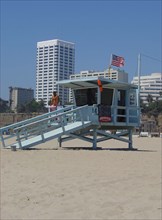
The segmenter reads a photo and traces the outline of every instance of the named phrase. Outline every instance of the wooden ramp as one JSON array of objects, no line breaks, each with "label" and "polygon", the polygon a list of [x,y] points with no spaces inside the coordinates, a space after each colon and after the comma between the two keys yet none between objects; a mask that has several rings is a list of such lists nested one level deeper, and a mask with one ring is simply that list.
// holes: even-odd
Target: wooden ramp
[{"label": "wooden ramp", "polygon": [[16,148],[23,148],[23,149],[35,146],[35,145],[48,141],[52,139],[57,138],[63,135],[67,135],[71,132],[77,131],[86,127],[90,126],[91,124],[91,122],[89,121],[84,122],[84,126],[81,121],[80,123],[78,120],[78,122],[74,122],[71,124],[69,124],[63,127],[65,128],[63,130],[62,127],[56,129],[42,134],[31,138],[26,140],[20,141],[16,144],[15,143]]},{"label": "wooden ramp", "polygon": [[[30,119],[8,126],[4,127],[0,129],[0,135],[2,144],[4,148],[10,148],[14,146],[16,148],[25,149],[50,140],[52,139],[61,137],[61,136],[70,134],[72,132],[78,131],[88,127],[93,123],[89,120],[89,116],[87,113],[87,120],[83,119],[83,115],[86,110],[88,106],[84,106],[75,108],[74,106],[70,106],[70,107],[65,108],[52,112]],[[5,138],[4,131],[9,130],[11,134],[6,136]],[[9,139],[10,139],[8,146],[5,141]]]},{"label": "wooden ramp", "polygon": [[[19,149],[26,149],[56,138],[58,138],[58,147],[61,147],[63,142],[73,139],[77,138],[87,142],[91,143],[93,149],[97,149],[97,143],[111,139],[115,139],[124,142],[128,143],[128,147],[131,151],[133,149],[132,142],[132,127],[125,124],[125,122],[123,126],[121,124],[117,126],[115,122],[106,123],[102,123],[98,121],[98,114],[96,105],[90,106],[85,105],[80,107],[72,106],[60,109],[56,111],[47,113],[30,119],[7,126],[0,129],[1,146],[4,148],[11,148],[12,150]],[[107,130],[115,130],[120,129],[118,132],[113,134],[112,132],[108,133]],[[5,135],[6,130],[10,135]],[[122,137],[125,136],[125,138]]]}]

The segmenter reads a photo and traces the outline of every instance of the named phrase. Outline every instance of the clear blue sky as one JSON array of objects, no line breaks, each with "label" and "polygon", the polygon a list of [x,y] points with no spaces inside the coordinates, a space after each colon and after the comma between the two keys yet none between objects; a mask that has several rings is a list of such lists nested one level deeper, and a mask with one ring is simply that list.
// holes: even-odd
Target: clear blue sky
[{"label": "clear blue sky", "polygon": [[35,89],[36,75],[36,50],[37,42],[46,40],[59,39],[75,43],[76,51],[75,73],[79,73],[82,70],[104,70],[108,67],[110,60],[110,55],[113,54],[125,57],[125,63],[124,70],[129,73],[129,81],[137,72],[137,55],[141,53],[157,59],[152,59],[146,56],[142,56],[141,70],[142,74],[149,74],[155,72],[161,72],[162,66],[161,62],[156,60],[162,60],[162,35],[161,0],[142,1],[104,1],[100,0],[96,1],[33,1],[1,1],[1,62],[0,97],[7,100],[9,95],[9,86],[15,86]]}]

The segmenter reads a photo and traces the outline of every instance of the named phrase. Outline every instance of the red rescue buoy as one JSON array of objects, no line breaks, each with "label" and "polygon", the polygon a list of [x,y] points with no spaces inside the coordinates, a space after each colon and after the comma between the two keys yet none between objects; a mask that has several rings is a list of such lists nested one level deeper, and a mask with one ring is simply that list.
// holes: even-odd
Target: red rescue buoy
[{"label": "red rescue buoy", "polygon": [[97,80],[97,82],[101,93],[103,90],[101,80]]}]

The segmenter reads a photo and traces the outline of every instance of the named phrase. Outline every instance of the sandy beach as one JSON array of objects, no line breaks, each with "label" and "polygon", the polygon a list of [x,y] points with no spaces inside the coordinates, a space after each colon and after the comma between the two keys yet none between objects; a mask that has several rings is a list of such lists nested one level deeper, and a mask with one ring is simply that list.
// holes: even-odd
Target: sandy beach
[{"label": "sandy beach", "polygon": [[13,151],[5,149],[1,149],[1,214],[1,220],[58,220],[66,219],[70,220],[85,219],[89,220],[93,219],[106,220],[162,220],[162,186],[161,182],[162,172],[162,138],[143,138],[133,137],[133,146],[139,150],[133,151],[128,151],[126,143],[115,140],[110,140],[97,144],[102,150],[93,151],[90,144],[77,139],[63,144],[63,150],[56,150],[57,145],[57,141],[53,140],[43,144],[39,145],[35,148],[30,150],[21,150]]}]

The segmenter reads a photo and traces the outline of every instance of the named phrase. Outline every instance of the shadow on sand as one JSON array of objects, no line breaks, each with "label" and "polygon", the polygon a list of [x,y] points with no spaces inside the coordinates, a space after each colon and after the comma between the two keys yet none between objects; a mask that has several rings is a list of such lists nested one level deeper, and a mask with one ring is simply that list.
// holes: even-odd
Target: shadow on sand
[{"label": "shadow on sand", "polygon": [[91,151],[128,151],[135,152],[133,151],[138,152],[158,152],[154,150],[142,150],[135,148],[131,149],[127,148],[106,148],[98,147],[95,149],[94,149],[91,147],[62,147],[60,148],[27,148],[22,150],[35,150],[37,151],[42,150],[46,151],[47,150],[69,150],[80,151],[78,150],[86,151],[84,150],[88,151],[86,150]]}]

